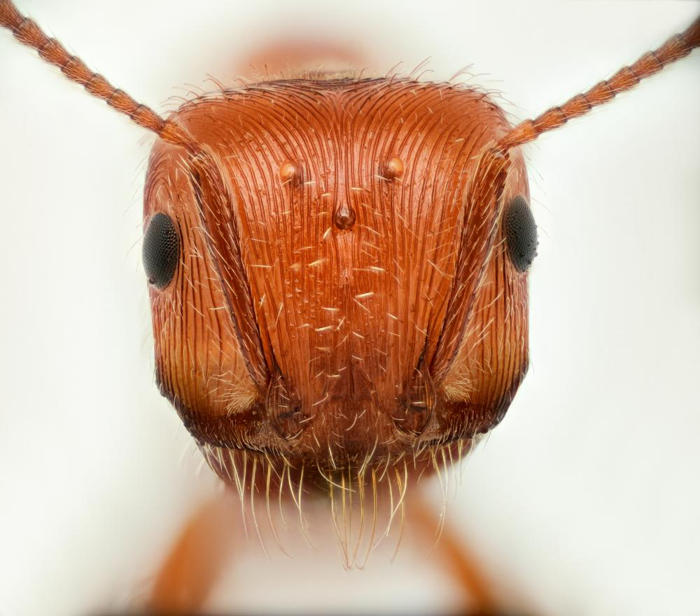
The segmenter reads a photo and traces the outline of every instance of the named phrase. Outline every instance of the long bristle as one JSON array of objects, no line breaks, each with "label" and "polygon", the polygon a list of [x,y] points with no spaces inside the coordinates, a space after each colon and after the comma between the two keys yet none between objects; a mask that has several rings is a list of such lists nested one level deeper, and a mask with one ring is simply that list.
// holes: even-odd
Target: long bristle
[{"label": "long bristle", "polygon": [[[305,515],[305,507],[312,507],[312,521],[316,522],[320,501],[326,500],[331,523],[344,567],[348,569],[361,569],[366,566],[372,552],[381,544],[390,542],[391,560],[395,559],[402,543],[409,508],[415,499],[413,492],[427,468],[435,476],[442,488],[442,512],[437,518],[435,531],[436,545],[443,530],[449,490],[453,483],[448,474],[457,472],[459,463],[454,456],[471,448],[470,442],[434,446],[423,449],[413,458],[410,454],[381,459],[352,461],[336,457],[336,468],[327,468],[314,464],[312,473],[307,473],[304,465],[293,466],[285,457],[271,456],[265,453],[229,450],[203,444],[200,449],[213,470],[228,480],[234,493],[238,493],[241,503],[240,514],[247,529],[247,518],[255,530],[253,534],[267,558],[273,557],[266,544],[266,536],[274,540],[282,554],[293,558],[293,552],[287,549],[285,537],[292,537],[297,528],[312,549],[317,550],[311,538],[314,529]],[[262,507],[258,500],[264,491],[266,516],[257,515]],[[294,518],[285,517],[290,508],[298,514],[296,524],[290,525]],[[309,499],[316,504],[304,505]],[[304,488],[305,481],[309,482],[308,488]]]}]

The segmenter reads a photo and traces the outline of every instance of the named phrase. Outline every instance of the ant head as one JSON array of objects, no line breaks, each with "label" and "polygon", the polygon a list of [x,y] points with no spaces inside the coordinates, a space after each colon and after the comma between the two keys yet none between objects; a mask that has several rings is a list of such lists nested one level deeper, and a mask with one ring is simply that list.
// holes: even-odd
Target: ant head
[{"label": "ant head", "polygon": [[159,383],[220,474],[234,472],[236,451],[312,462],[320,471],[398,458],[446,443],[468,443],[501,420],[527,367],[527,308],[526,271],[536,251],[536,229],[529,209],[525,166],[516,148],[608,101],[700,46],[700,18],[661,47],[566,103],[511,129],[496,106],[474,90],[393,79],[273,82],[190,103],[167,120],[114,87],[20,13],[10,0],[0,0],[0,24],[86,90],[160,137],[151,157],[145,200],[144,262],[150,284]]},{"label": "ant head", "polygon": [[174,118],[198,145],[192,151],[159,142],[153,152],[146,187],[144,261],[149,276],[159,381],[164,394],[173,402],[189,430],[205,446],[281,454],[290,460],[310,460],[322,469],[367,463],[419,452],[433,445],[473,439],[501,420],[527,367],[527,270],[536,249],[535,227],[527,202],[527,179],[522,157],[492,148],[510,129],[500,109],[481,93],[462,87],[393,79],[270,82],[189,103]]}]

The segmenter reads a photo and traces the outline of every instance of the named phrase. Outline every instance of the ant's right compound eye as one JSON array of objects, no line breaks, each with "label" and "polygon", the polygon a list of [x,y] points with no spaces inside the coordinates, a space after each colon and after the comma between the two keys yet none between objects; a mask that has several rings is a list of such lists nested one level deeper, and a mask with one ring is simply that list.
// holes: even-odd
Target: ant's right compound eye
[{"label": "ant's right compound eye", "polygon": [[527,271],[537,255],[538,240],[537,235],[537,227],[529,205],[523,196],[517,196],[506,205],[503,222],[506,241],[509,257],[516,270],[521,273]]},{"label": "ant's right compound eye", "polygon": [[178,228],[170,217],[163,213],[157,213],[151,219],[145,234],[142,253],[144,267],[149,283],[159,289],[165,288],[173,278],[179,261],[180,245]]}]

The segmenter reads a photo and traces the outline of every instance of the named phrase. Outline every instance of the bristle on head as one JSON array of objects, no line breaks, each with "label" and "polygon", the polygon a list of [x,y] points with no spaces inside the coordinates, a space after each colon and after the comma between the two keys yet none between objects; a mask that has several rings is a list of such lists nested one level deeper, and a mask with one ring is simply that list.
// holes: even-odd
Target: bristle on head
[{"label": "bristle on head", "polygon": [[[455,464],[473,447],[472,439],[448,444],[429,447],[408,455],[377,461],[366,460],[363,464],[343,464],[332,470],[308,462],[295,463],[282,456],[272,456],[259,452],[231,450],[200,443],[200,448],[208,465],[236,491],[240,499],[243,528],[254,530],[263,552],[268,553],[265,537],[272,538],[282,552],[288,555],[284,540],[289,530],[293,531],[296,517],[300,532],[312,546],[318,520],[313,513],[326,502],[345,569],[364,568],[373,550],[385,541],[391,541],[395,557],[401,545],[407,508],[415,499],[414,491],[423,476],[436,476],[443,491],[443,510],[450,497],[450,476],[454,474]],[[437,542],[442,531],[444,510],[434,534]]]}]

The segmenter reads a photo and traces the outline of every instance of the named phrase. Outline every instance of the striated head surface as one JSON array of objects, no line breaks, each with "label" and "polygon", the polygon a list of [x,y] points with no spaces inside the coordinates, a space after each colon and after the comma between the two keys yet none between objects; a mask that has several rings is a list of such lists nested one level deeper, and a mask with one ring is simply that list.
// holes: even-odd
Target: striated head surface
[{"label": "striated head surface", "polygon": [[[521,259],[513,266],[504,237],[503,212],[515,197],[529,198],[524,163],[517,153],[496,156],[488,148],[510,128],[501,110],[484,93],[460,86],[395,79],[299,79],[264,83],[192,101],[179,109],[176,118],[202,148],[194,153],[158,141],[151,156],[145,199],[146,243],[178,241],[171,280],[155,271],[151,292],[158,382],[221,475],[229,474],[221,453],[242,451],[278,457],[322,471],[378,464],[424,451],[436,445],[469,441],[500,422],[527,368],[527,287]],[[162,213],[172,221],[170,240],[149,240],[149,226]]]}]

